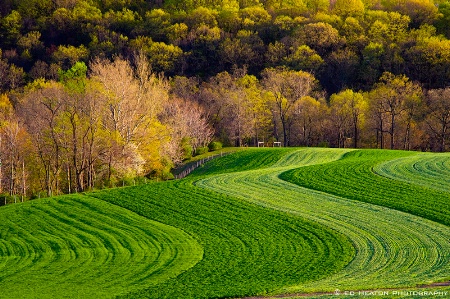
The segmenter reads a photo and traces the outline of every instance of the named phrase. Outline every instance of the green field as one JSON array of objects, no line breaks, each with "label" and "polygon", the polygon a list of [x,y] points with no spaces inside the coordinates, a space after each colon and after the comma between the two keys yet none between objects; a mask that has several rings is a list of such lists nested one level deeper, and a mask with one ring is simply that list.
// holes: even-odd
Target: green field
[{"label": "green field", "polygon": [[[0,298],[234,298],[258,295],[318,293],[351,290],[403,289],[450,280],[450,155],[381,150],[303,149],[282,148],[243,150],[211,161],[183,180],[156,183],[32,201],[0,208]],[[319,299],[333,296],[310,295]]]}]

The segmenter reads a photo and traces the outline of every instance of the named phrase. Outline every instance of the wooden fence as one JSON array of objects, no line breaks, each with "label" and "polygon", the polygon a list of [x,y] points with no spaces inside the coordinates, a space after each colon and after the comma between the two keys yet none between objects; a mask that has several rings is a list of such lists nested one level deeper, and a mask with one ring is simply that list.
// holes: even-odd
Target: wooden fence
[{"label": "wooden fence", "polygon": [[229,153],[224,153],[220,152],[222,153],[212,156],[193,162],[189,163],[185,169],[180,173],[175,175],[174,176],[175,179],[180,179],[184,178],[190,174],[193,171],[199,167],[210,161],[214,159],[228,155]]}]

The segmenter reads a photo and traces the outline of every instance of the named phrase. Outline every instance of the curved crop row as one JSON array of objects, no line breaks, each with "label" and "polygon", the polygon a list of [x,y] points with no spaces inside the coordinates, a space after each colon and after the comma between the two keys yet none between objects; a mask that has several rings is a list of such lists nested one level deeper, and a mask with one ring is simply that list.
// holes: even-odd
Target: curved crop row
[{"label": "curved crop row", "polygon": [[437,154],[423,153],[417,155],[390,160],[374,166],[373,171],[377,174],[393,179],[418,185],[434,189],[445,192],[450,193],[450,154]]},{"label": "curved crop row", "polygon": [[418,153],[397,151],[365,150],[348,152],[341,160],[321,165],[314,165],[300,168],[283,173],[280,177],[283,179],[304,187],[359,201],[366,202],[391,208],[409,213],[450,226],[450,193],[421,186],[412,183],[395,180],[378,175],[373,172],[373,168],[380,163],[401,158],[409,159]]},{"label": "curved crop row", "polygon": [[[144,216],[182,229],[195,237],[204,249],[204,258],[191,269],[176,278],[146,290],[124,296],[128,298],[223,298],[263,294],[286,286],[316,280],[338,272],[353,259],[354,253],[352,245],[347,238],[334,230],[298,217],[270,209],[265,209],[235,198],[193,186],[192,181],[199,177],[192,177],[185,180],[148,185],[137,188],[129,188],[98,192],[91,195],[135,211]],[[247,168],[258,167],[273,164],[271,160],[255,166],[251,159],[252,153],[238,155],[240,161],[248,160]]]},{"label": "curved crop row", "polygon": [[146,219],[124,209],[96,199],[80,196],[66,196],[4,207],[0,211],[0,298],[109,298],[162,282],[177,275],[195,265],[202,257],[202,249],[194,239],[179,229]]},{"label": "curved crop row", "polygon": [[[341,176],[342,167],[335,168],[354,153],[337,150],[304,149],[290,155],[270,168],[213,176],[198,181],[195,185],[226,194],[267,207],[283,211],[316,222],[334,229],[350,238],[356,250],[356,254],[352,262],[339,273],[309,284],[299,284],[279,289],[278,292],[293,292],[332,291],[336,289],[365,289],[412,286],[450,278],[450,270],[447,265],[450,254],[450,228],[446,226],[409,214],[383,207],[346,199],[321,192],[303,188],[279,179],[280,174],[290,169],[298,167],[291,175],[301,172],[305,178],[325,184],[330,176],[336,190],[347,188],[347,184],[362,186],[366,183],[358,167],[351,168]],[[329,163],[311,166],[305,166],[323,162]],[[336,160],[345,154],[345,159]]]},{"label": "curved crop row", "polygon": [[[142,186],[99,191],[85,196],[70,196],[3,207],[0,211],[0,297],[15,298],[39,297],[104,298],[118,296],[124,298],[225,298],[261,294],[407,287],[449,279],[450,229],[446,224],[445,213],[430,207],[428,219],[385,207],[396,204],[404,208],[410,207],[415,213],[426,199],[421,194],[433,190],[433,197],[445,192],[393,180],[374,174],[371,168],[381,162],[414,155],[406,152],[380,151],[356,151],[332,149],[262,149],[244,151],[215,160],[200,168],[185,180],[149,184]],[[415,201],[395,203],[396,198],[404,199],[412,193],[417,197]],[[367,196],[365,200],[379,205],[343,198],[339,191],[352,199]],[[443,197],[435,197],[438,206],[444,203]],[[393,183],[381,186],[374,184],[386,181]],[[355,194],[354,190],[365,190],[362,194]],[[281,180],[279,175],[296,183]],[[303,184],[318,190],[298,186]]]}]

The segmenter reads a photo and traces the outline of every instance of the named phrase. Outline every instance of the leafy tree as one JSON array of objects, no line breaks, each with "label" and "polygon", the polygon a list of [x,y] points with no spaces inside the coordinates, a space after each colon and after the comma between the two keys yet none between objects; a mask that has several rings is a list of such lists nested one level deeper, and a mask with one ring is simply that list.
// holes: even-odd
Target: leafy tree
[{"label": "leafy tree", "polygon": [[218,12],[214,10],[204,7],[201,6],[195,9],[187,15],[185,22],[191,30],[202,26],[215,27],[218,25],[217,19],[218,17]]},{"label": "leafy tree", "polygon": [[174,74],[179,66],[181,66],[183,57],[183,53],[182,49],[178,47],[171,44],[166,44],[162,42],[153,42],[150,38],[146,37],[139,37],[136,39],[131,41],[131,47],[137,52],[141,51],[147,55],[150,64],[155,72],[161,73],[162,72],[169,74]]},{"label": "leafy tree", "polygon": [[386,19],[385,21],[381,20],[377,20],[371,24],[370,28],[367,34],[370,40],[374,42],[385,43],[383,44],[397,43],[405,40],[407,33],[408,26],[410,21],[410,18],[395,12],[385,14]]},{"label": "leafy tree", "polygon": [[[6,59],[0,59],[0,91],[12,91],[19,87],[23,85],[25,77],[25,73],[22,67],[18,67],[14,64],[9,64]],[[0,52],[0,58],[1,56],[1,50]]]},{"label": "leafy tree", "polygon": [[70,45],[68,46],[59,46],[57,50],[53,53],[53,57],[54,61],[62,67],[62,68],[67,69],[74,64],[79,61],[87,61],[89,54],[88,49],[83,45],[76,47]]},{"label": "leafy tree", "polygon": [[283,142],[284,146],[290,145],[290,141],[289,126],[293,111],[296,104],[300,99],[309,95],[313,89],[315,84],[315,77],[309,73],[301,71],[292,71],[284,69],[276,69],[270,68],[264,70],[262,74],[263,78],[262,83],[266,90],[272,93],[275,112],[278,116],[281,122],[283,133]]},{"label": "leafy tree", "polygon": [[76,2],[76,4],[71,12],[74,20],[85,23],[90,22],[96,22],[102,19],[102,11],[91,2],[89,1],[81,0]]},{"label": "leafy tree", "polygon": [[245,30],[240,30],[237,34],[236,38],[232,39],[228,38],[223,41],[220,46],[220,54],[224,63],[230,67],[228,68],[235,67],[241,68],[245,66],[252,66],[256,64],[260,61],[265,49],[263,42],[258,35],[252,32]]},{"label": "leafy tree", "polygon": [[[170,136],[165,132],[166,128],[158,119],[158,114],[163,110],[163,104],[168,98],[168,84],[163,78],[159,79],[150,71],[148,61],[143,53],[135,57],[135,66],[134,70],[127,61],[117,58],[113,62],[102,60],[96,60],[91,64],[92,80],[101,86],[103,96],[102,100],[103,113],[100,117],[107,143],[104,158],[108,170],[106,174],[107,181],[112,182],[115,173],[122,177],[127,176],[134,176],[152,171],[150,170],[161,171],[164,164],[165,155],[163,149],[166,143],[170,141]],[[170,155],[165,158],[170,159]]]},{"label": "leafy tree", "polygon": [[406,57],[409,58],[410,71],[412,76],[416,79],[421,81],[429,88],[445,88],[450,77],[450,41],[448,40],[433,36],[434,37],[426,38],[421,41],[419,40],[417,44],[406,51]]},{"label": "leafy tree", "polygon": [[450,38],[450,29],[448,25],[450,21],[450,4],[449,0],[439,4],[438,8],[438,12],[439,14],[437,20],[433,24],[437,27],[436,28],[440,34],[444,34],[447,38]]},{"label": "leafy tree", "polygon": [[74,7],[69,9],[67,8],[59,8],[54,11],[50,18],[48,23],[49,37],[50,37],[49,42],[57,45],[62,44],[77,46],[83,45],[89,43],[89,32],[88,28],[99,24],[102,18],[102,12],[96,7],[85,1],[78,1]]},{"label": "leafy tree", "polygon": [[297,25],[295,21],[292,17],[284,15],[280,15],[276,17],[273,23],[273,24],[279,28],[282,33],[281,32],[280,36],[284,36],[288,33]]},{"label": "leafy tree", "polygon": [[36,25],[41,24],[46,21],[46,19],[52,12],[54,8],[54,1],[50,0],[29,0],[25,1],[17,1],[17,9],[21,15],[25,19],[29,21],[24,23],[28,30],[36,30]]},{"label": "leafy tree", "polygon": [[364,47],[367,43],[367,38],[365,35],[365,31],[359,20],[353,17],[347,17],[344,22],[344,23],[340,29],[340,35],[345,37],[347,45],[359,50]]},{"label": "leafy tree", "polygon": [[227,72],[222,72],[211,78],[207,83],[202,86],[201,98],[208,110],[212,118],[213,127],[221,139],[227,143],[231,143],[236,146],[243,146],[243,140],[252,136],[252,132],[253,128],[251,124],[253,117],[251,113],[251,105],[243,86],[238,84],[238,78],[243,77],[242,70],[237,70],[237,73],[231,75]]},{"label": "leafy tree", "polygon": [[40,40],[41,38],[41,33],[37,31],[31,31],[24,35],[23,35],[18,39],[17,44],[18,48],[23,52],[27,51],[30,53],[35,53],[38,55],[42,54],[42,53],[44,49],[44,45],[42,41]]},{"label": "leafy tree", "polygon": [[385,0],[384,3],[385,8],[397,11],[404,15],[408,15],[411,19],[411,23],[412,27],[417,28],[422,24],[430,24],[434,22],[438,17],[438,9],[435,4],[433,0],[407,0],[409,1],[401,0]]},{"label": "leafy tree", "polygon": [[305,0],[306,5],[309,10],[314,14],[314,13],[323,12],[328,12],[330,3],[329,0]]},{"label": "leafy tree", "polygon": [[382,44],[371,42],[362,50],[362,64],[360,70],[360,75],[359,75],[361,87],[367,89],[373,86],[382,74],[382,63],[385,50]]},{"label": "leafy tree", "polygon": [[339,138],[339,147],[343,147],[346,136],[351,136],[353,140],[353,147],[357,149],[360,136],[360,132],[364,124],[366,111],[368,107],[368,104],[362,93],[356,92],[350,89],[343,90],[337,94],[333,94],[330,99],[330,105],[338,127]]},{"label": "leafy tree", "polygon": [[258,80],[255,76],[249,75],[245,75],[237,80],[237,85],[243,89],[245,95],[245,99],[248,103],[247,106],[249,115],[252,119],[251,126],[254,130],[253,134],[254,140],[254,144],[256,147],[258,141],[263,140],[268,140],[269,133],[271,128],[272,116],[270,108],[267,97],[263,92]]},{"label": "leafy tree", "polygon": [[60,192],[61,173],[63,164],[63,154],[64,150],[62,142],[64,139],[58,123],[66,96],[64,88],[61,84],[54,82],[46,82],[41,80],[35,82],[27,87],[27,92],[19,108],[19,114],[32,138],[36,153],[41,165],[40,172],[44,182],[43,187],[49,196],[56,195]]},{"label": "leafy tree", "polygon": [[65,71],[60,70],[59,75],[59,80],[67,87],[69,91],[79,93],[83,93],[86,87],[87,67],[84,62],[76,62],[71,68]]},{"label": "leafy tree", "polygon": [[239,11],[239,15],[242,20],[243,28],[251,30],[258,30],[258,28],[265,26],[271,22],[272,18],[268,12],[264,8],[260,6],[253,6],[251,7],[247,7]]},{"label": "leafy tree", "polygon": [[103,19],[108,25],[108,27],[112,30],[129,36],[133,29],[139,25],[143,21],[138,14],[124,7],[121,11],[114,11],[110,10],[104,14]]},{"label": "leafy tree", "polygon": [[188,55],[186,59],[188,66],[187,74],[195,74],[203,76],[207,74],[212,74],[217,73],[218,69],[216,65],[220,65],[218,53],[220,42],[222,38],[220,28],[217,27],[211,28],[204,25],[190,31],[186,39],[181,42],[180,46]]},{"label": "leafy tree", "polygon": [[14,10],[6,16],[0,20],[0,29],[1,45],[4,47],[13,47],[20,36],[22,27],[22,17],[18,11]]},{"label": "leafy tree", "polygon": [[321,22],[317,23],[307,24],[296,33],[296,36],[299,44],[306,44],[317,52],[322,57],[330,52],[335,51],[341,43],[341,38],[338,31],[329,24]]},{"label": "leafy tree", "polygon": [[100,25],[96,25],[94,26],[88,25],[89,36],[91,40],[89,44],[89,56],[93,57],[106,58],[111,58],[119,53],[125,53],[128,51],[129,41],[128,37],[110,30]]},{"label": "leafy tree", "polygon": [[303,0],[268,0],[270,1],[266,1],[265,7],[268,9],[273,10],[280,14],[284,14],[292,16],[297,16],[305,13],[308,9],[306,5]]},{"label": "leafy tree", "polygon": [[[375,116],[379,119],[377,131],[380,133],[380,142],[382,149],[384,145],[383,133],[387,132],[390,137],[390,148],[393,149],[397,148],[396,139],[398,129],[397,127],[399,118],[403,115],[409,106],[410,102],[418,101],[422,95],[422,91],[420,87],[410,81],[406,76],[402,75],[396,76],[391,73],[385,72],[381,78],[375,89],[371,91],[372,108],[374,112],[379,113]],[[385,129],[384,122],[387,124],[387,130]]]},{"label": "leafy tree", "polygon": [[169,13],[162,9],[153,9],[145,13],[145,17],[141,27],[134,28],[133,33],[134,36],[138,35],[142,36],[146,36],[151,38],[157,41],[167,41],[166,35],[172,31],[168,28],[171,26],[172,17]]},{"label": "leafy tree", "polygon": [[241,29],[242,25],[242,20],[239,15],[239,9],[234,9],[230,8],[232,9],[222,9],[219,13],[218,18],[217,16],[218,26],[221,28],[225,31],[228,32],[235,34],[236,33]]},{"label": "leafy tree", "polygon": [[293,108],[293,112],[292,117],[288,124],[289,134],[296,137],[292,137],[289,139],[298,139],[297,142],[291,140],[292,144],[296,144],[304,146],[311,146],[318,145],[320,141],[324,140],[321,135],[323,126],[322,127],[323,120],[328,118],[328,107],[324,100],[318,100],[310,96],[304,96],[298,100]]},{"label": "leafy tree", "polygon": [[361,16],[364,12],[365,8],[363,2],[360,0],[336,0],[333,5],[332,10],[332,12],[338,15],[346,17],[353,16]]},{"label": "leafy tree", "polygon": [[281,42],[277,41],[274,43],[269,44],[268,48],[265,54],[265,58],[266,62],[269,67],[274,67],[279,65],[288,54],[288,50],[285,44]]},{"label": "leafy tree", "polygon": [[187,38],[188,32],[188,27],[186,24],[182,23],[177,23],[167,27],[166,33],[167,37],[167,38],[169,42],[175,45],[179,45],[182,40]]},{"label": "leafy tree", "polygon": [[293,53],[284,58],[286,65],[293,69],[298,71],[301,70],[309,72],[315,74],[319,74],[325,62],[320,55],[318,55],[316,51],[312,50],[309,46],[303,45],[298,47]]}]

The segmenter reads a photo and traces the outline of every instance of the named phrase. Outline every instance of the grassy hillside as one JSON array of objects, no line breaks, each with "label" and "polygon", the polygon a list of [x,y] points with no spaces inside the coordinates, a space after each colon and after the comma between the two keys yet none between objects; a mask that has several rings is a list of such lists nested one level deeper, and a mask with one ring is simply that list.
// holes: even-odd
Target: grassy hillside
[{"label": "grassy hillside", "polygon": [[94,198],[80,195],[71,195],[7,206],[0,209],[0,298],[108,298],[159,283],[177,275],[195,265],[203,256],[203,249],[194,238],[177,228],[144,218],[130,211]]},{"label": "grassy hillside", "polygon": [[208,170],[214,178],[218,173],[242,169],[255,169],[266,168],[278,161],[280,157],[293,150],[282,149],[275,152],[270,150],[249,151],[237,153],[234,160],[231,155],[214,161],[192,177],[181,181],[149,185],[142,188],[119,189],[92,194],[94,196],[135,211],[144,216],[176,227],[180,227],[198,239],[205,252],[203,260],[189,271],[161,285],[125,297],[128,298],[214,298],[243,296],[272,292],[285,286],[315,280],[337,272],[352,260],[354,251],[348,238],[334,230],[296,216],[270,209],[265,209],[230,196],[196,187],[192,183],[201,178],[200,174]]},{"label": "grassy hillside", "polygon": [[[333,291],[338,287],[344,289],[367,289],[385,287],[393,288],[416,285],[450,278],[450,273],[447,264],[447,258],[450,254],[450,247],[448,243],[450,232],[448,227],[428,220],[395,210],[351,200],[320,191],[313,190],[297,186],[279,179],[278,175],[285,178],[301,172],[306,178],[301,183],[313,183],[327,185],[328,180],[333,181],[328,185],[338,190],[354,187],[374,194],[380,186],[364,186],[366,181],[354,167],[345,172],[346,166],[333,168],[329,165],[338,165],[351,157],[366,153],[369,157],[373,156],[387,160],[401,156],[413,155],[414,153],[385,151],[350,151],[334,149],[303,149],[286,156],[270,168],[214,176],[200,180],[195,185],[228,194],[259,205],[297,215],[335,229],[351,239],[357,253],[351,263],[338,274],[310,284],[298,284],[281,290],[287,292]],[[388,191],[393,192],[397,189],[395,182]],[[355,173],[352,180],[346,176]],[[362,159],[354,164],[365,163]]]},{"label": "grassy hillside", "polygon": [[414,153],[410,152],[365,150],[268,148],[245,150],[211,161],[183,180],[157,183],[40,200],[0,208],[0,298],[202,298],[222,298],[269,294],[286,294],[298,292],[332,292],[336,289],[347,290],[412,287],[450,279],[448,264],[450,253],[448,217],[448,155]]},{"label": "grassy hillside", "polygon": [[[450,226],[450,197],[448,177],[449,168],[441,167],[441,172],[428,172],[427,167],[438,161],[448,164],[448,155],[432,154],[426,155],[409,152],[372,150],[352,151],[342,159],[325,165],[305,167],[289,171],[283,174],[281,178],[295,183],[304,187],[321,191],[351,199],[367,202],[388,207],[416,215],[445,224]],[[401,166],[415,170],[408,172],[402,171]],[[415,161],[420,161],[420,164],[415,164]],[[376,168],[376,173],[372,170]]]}]

